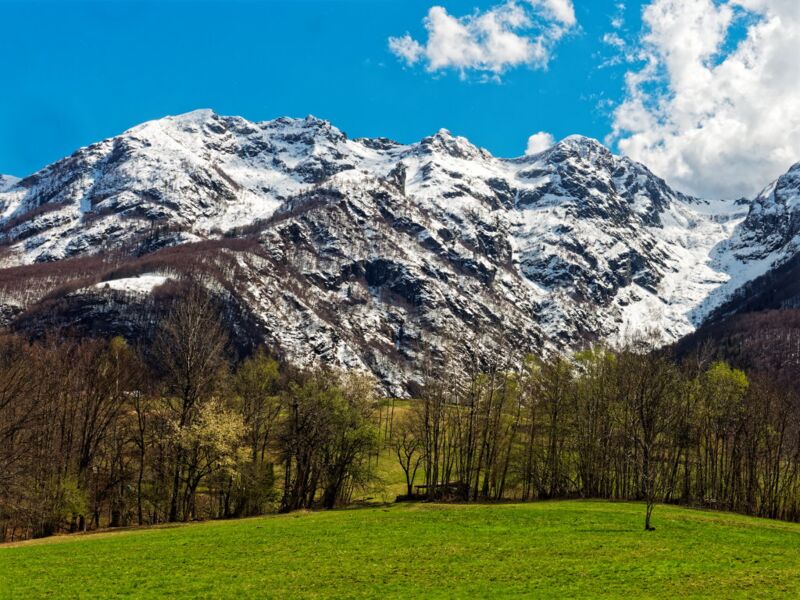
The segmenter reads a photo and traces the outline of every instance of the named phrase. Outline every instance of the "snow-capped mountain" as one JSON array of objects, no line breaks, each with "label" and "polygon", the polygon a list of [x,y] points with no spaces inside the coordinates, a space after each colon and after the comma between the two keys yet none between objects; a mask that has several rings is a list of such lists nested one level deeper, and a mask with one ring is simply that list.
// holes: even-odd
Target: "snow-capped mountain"
[{"label": "snow-capped mountain", "polygon": [[[28,177],[0,187],[0,235],[5,246],[2,259],[7,268],[98,255],[116,255],[115,268],[67,295],[73,298],[127,291],[128,298],[144,297],[169,277],[178,277],[177,252],[205,262],[209,279],[217,279],[249,314],[261,337],[290,360],[304,365],[316,359],[373,372],[397,394],[417,376],[426,357],[440,357],[450,345],[466,341],[479,355],[510,344],[519,352],[571,348],[601,337],[615,339],[646,328],[660,330],[668,341],[690,332],[740,286],[792,254],[798,220],[794,219],[798,176],[796,167],[752,202],[708,202],[677,193],[640,163],[614,155],[595,140],[573,135],[538,155],[500,159],[445,130],[408,146],[385,139],[351,139],[327,122],[312,117],[256,123],[203,110],[145,123],[119,136],[82,149]],[[15,313],[28,308],[40,299],[6,290],[4,301]],[[119,263],[136,259],[134,276],[120,278]]]},{"label": "snow-capped mountain", "polygon": [[12,187],[18,183],[19,179],[13,176],[0,174],[0,192],[4,191]]},{"label": "snow-capped mountain", "polygon": [[796,238],[800,232],[800,162],[790,168],[788,172],[769,185],[752,201],[747,219],[739,230],[733,242],[733,248],[738,256],[750,260],[766,258],[776,253],[793,254],[797,252],[800,241]]}]

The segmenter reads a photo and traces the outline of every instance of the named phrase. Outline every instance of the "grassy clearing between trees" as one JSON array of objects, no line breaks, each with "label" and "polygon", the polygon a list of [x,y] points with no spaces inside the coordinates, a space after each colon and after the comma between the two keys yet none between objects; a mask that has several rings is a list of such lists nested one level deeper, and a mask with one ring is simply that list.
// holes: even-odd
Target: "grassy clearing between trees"
[{"label": "grassy clearing between trees", "polygon": [[47,539],[0,547],[0,598],[91,598],[126,597],[149,598],[491,598],[520,597],[551,598],[763,598],[800,596],[800,525],[661,505],[655,511],[653,532],[642,531],[644,508],[642,504],[583,501],[555,501],[524,504],[480,505],[413,504],[296,514]]}]

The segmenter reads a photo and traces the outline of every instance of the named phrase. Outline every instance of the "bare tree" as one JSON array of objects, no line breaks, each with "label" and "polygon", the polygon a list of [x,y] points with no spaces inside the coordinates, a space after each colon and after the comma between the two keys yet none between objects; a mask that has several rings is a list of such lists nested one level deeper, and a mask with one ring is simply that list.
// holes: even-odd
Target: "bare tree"
[{"label": "bare tree", "polygon": [[413,497],[413,487],[419,467],[424,457],[422,451],[422,445],[416,434],[416,428],[412,420],[414,415],[408,415],[404,419],[400,420],[394,430],[394,438],[392,446],[397,460],[403,471],[407,488],[407,495],[409,498]]},{"label": "bare tree", "polygon": [[646,503],[645,530],[653,530],[651,519],[654,507],[660,496],[664,458],[664,444],[676,413],[676,401],[679,382],[679,374],[673,363],[656,353],[652,345],[645,343],[621,351],[619,358],[622,381],[622,400],[634,417],[634,427],[629,431],[639,453],[639,466],[641,481],[641,494]]},{"label": "bare tree", "polygon": [[[177,433],[191,426],[201,403],[210,399],[220,385],[226,366],[224,355],[227,338],[219,317],[220,309],[208,292],[194,281],[183,297],[176,301],[168,316],[160,325],[154,343],[153,354],[163,374],[168,403],[173,415]],[[178,520],[183,471],[185,466],[184,448],[177,442],[174,446],[174,463],[171,499],[168,520],[173,522]]]}]

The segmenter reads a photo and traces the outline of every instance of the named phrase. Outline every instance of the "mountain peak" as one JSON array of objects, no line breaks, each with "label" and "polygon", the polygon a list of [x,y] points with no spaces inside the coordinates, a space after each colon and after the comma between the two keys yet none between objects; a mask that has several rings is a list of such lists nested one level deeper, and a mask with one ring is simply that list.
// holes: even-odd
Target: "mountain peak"
[{"label": "mountain peak", "polygon": [[256,125],[263,129],[269,129],[274,130],[287,129],[287,135],[301,135],[310,143],[320,138],[324,138],[332,142],[342,142],[347,140],[347,135],[327,120],[318,118],[310,114],[303,118],[297,118],[284,116],[270,121],[261,122]]},{"label": "mountain peak", "polygon": [[428,151],[444,153],[456,158],[469,159],[488,156],[487,152],[480,149],[471,143],[467,138],[460,136],[455,136],[447,129],[441,127],[434,135],[424,138],[419,144],[420,147]]},{"label": "mountain peak", "polygon": [[17,184],[20,180],[19,178],[9,175],[6,175],[0,174],[0,191],[4,191],[12,187]]},{"label": "mountain peak", "polygon": [[314,125],[331,127],[332,126],[331,122],[324,119],[321,119],[311,114],[309,114],[302,120],[306,123],[310,125]]},{"label": "mountain peak", "polygon": [[159,118],[146,121],[127,130],[123,135],[128,134],[132,134],[137,135],[146,132],[153,132],[168,129],[178,129],[190,132],[202,127],[220,117],[211,109],[197,109],[189,112],[174,115],[170,115]]},{"label": "mountain peak", "polygon": [[197,109],[184,113],[167,117],[169,119],[177,121],[196,122],[204,122],[210,119],[216,118],[218,115],[213,109],[201,108],[202,109]]},{"label": "mountain peak", "polygon": [[174,124],[181,126],[202,126],[221,117],[211,109],[203,109],[198,109],[184,113],[169,116],[149,122],[163,124],[167,123]]},{"label": "mountain peak", "polygon": [[573,149],[583,153],[588,152],[594,152],[598,153],[611,154],[609,149],[596,139],[578,134],[571,134],[560,141],[553,147],[557,147]]}]

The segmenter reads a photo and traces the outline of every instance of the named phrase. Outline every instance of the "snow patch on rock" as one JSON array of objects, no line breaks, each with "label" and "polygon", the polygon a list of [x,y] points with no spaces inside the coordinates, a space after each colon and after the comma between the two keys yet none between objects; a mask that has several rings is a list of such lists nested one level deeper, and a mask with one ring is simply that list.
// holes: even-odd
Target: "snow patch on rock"
[{"label": "snow patch on rock", "polygon": [[154,288],[164,284],[167,281],[168,277],[160,275],[149,274],[100,282],[91,287],[95,289],[107,289],[138,294],[149,294]]}]

